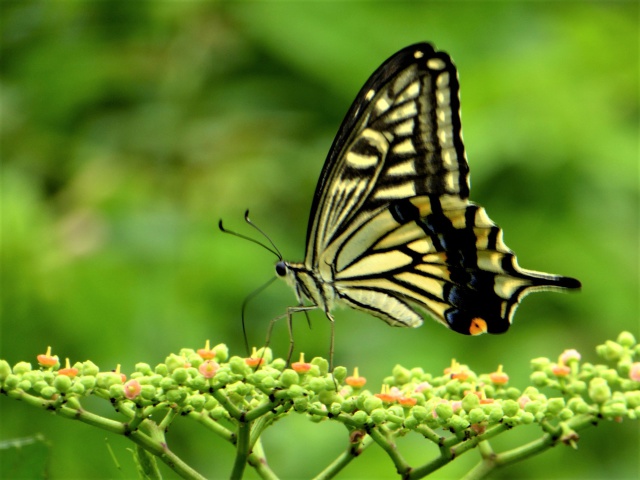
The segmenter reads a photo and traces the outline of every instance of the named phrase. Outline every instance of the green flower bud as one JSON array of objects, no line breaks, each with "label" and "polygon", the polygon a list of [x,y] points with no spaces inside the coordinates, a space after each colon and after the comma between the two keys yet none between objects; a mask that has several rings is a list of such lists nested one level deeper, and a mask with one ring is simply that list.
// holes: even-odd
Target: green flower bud
[{"label": "green flower bud", "polygon": [[177,383],[173,379],[169,377],[164,377],[166,378],[162,378],[159,384],[159,387],[166,392],[167,391],[177,388]]},{"label": "green flower bud", "polygon": [[81,363],[82,367],[78,369],[82,376],[97,376],[100,371],[98,366],[88,359],[87,361]]},{"label": "green flower bud", "polygon": [[453,416],[453,410],[452,406],[448,403],[441,403],[436,406],[435,410],[438,417],[443,420],[447,420]]},{"label": "green flower bud", "polygon": [[510,387],[506,389],[506,397],[510,399],[517,400],[521,395],[521,393],[519,389],[515,387]]},{"label": "green flower bud", "polygon": [[587,384],[583,381],[579,380],[575,380],[570,383],[566,386],[568,392],[574,395],[580,395],[586,392],[587,390]]},{"label": "green flower bud", "polygon": [[41,389],[39,393],[41,397],[45,399],[49,399],[58,394],[57,390],[52,386],[46,386]]},{"label": "green flower bud", "polygon": [[624,353],[624,347],[617,343],[609,340],[602,345],[598,345],[596,348],[597,353],[602,357],[607,360],[611,361],[615,361],[619,360]]},{"label": "green flower bud", "polygon": [[563,408],[558,414],[558,418],[562,421],[566,421],[573,417],[574,416],[574,412],[569,408]]},{"label": "green flower bud", "polygon": [[32,370],[32,366],[30,363],[26,362],[18,362],[13,368],[13,373],[17,375],[19,375],[23,374]]},{"label": "green flower bud", "polygon": [[627,404],[629,408],[635,408],[640,406],[640,391],[636,390],[637,391],[629,391],[624,393],[626,404]]},{"label": "green flower bud", "polygon": [[83,377],[78,377],[78,382],[81,383],[86,390],[90,390],[94,388],[97,382],[97,378],[94,376],[81,376]]},{"label": "green flower bud", "polygon": [[147,384],[151,385],[155,387],[159,387],[161,382],[165,377],[162,376],[158,374],[153,374],[147,377],[144,377],[144,381],[140,381],[141,385]]},{"label": "green flower bud", "polygon": [[[467,413],[469,412],[480,405],[480,400],[478,396],[472,393],[469,393],[463,398],[462,403],[462,407]],[[473,422],[471,423],[475,423],[477,422]]]},{"label": "green flower bud", "polygon": [[216,373],[215,377],[216,385],[221,386],[228,384],[232,381],[232,379],[231,375],[228,370],[223,370],[225,369],[221,368]]},{"label": "green flower bud", "polygon": [[83,384],[79,382],[74,382],[68,391],[69,394],[82,395],[84,394],[86,390]]},{"label": "green flower bud", "polygon": [[53,385],[58,392],[65,393],[69,390],[72,384],[72,380],[69,376],[63,375],[57,375],[53,381]]},{"label": "green flower bud", "polygon": [[458,415],[454,415],[449,419],[448,423],[451,428],[455,431],[458,432],[463,430],[469,427],[470,423],[466,420]]},{"label": "green flower bud", "polygon": [[141,385],[141,390],[140,395],[143,399],[150,400],[154,399],[154,398],[156,394],[156,389],[157,388],[152,385]]},{"label": "green flower bud", "polygon": [[[9,374],[4,380],[4,388],[7,390],[12,390],[17,387],[21,380],[19,376],[14,374]],[[30,385],[29,383],[29,387],[30,389]]]},{"label": "green flower bud", "polygon": [[97,374],[96,379],[96,383],[98,388],[109,389],[113,385],[122,385],[122,378],[121,374],[113,372],[102,372]]},{"label": "green flower bud", "polygon": [[429,414],[428,410],[425,407],[417,405],[417,406],[412,407],[411,411],[410,409],[410,414],[414,417],[420,422],[422,422],[426,419]]},{"label": "green flower bud", "polygon": [[229,350],[225,343],[220,343],[212,348],[211,350],[215,351],[215,360],[220,363],[226,361],[229,357]]},{"label": "green flower bud", "polygon": [[285,360],[280,358],[276,358],[270,363],[270,367],[280,372],[284,370],[287,366],[287,364]]},{"label": "green flower bud", "polygon": [[236,374],[245,376],[251,373],[252,369],[248,366],[243,358],[236,356],[232,356],[229,361],[229,365],[232,372]]},{"label": "green flower bud", "polygon": [[392,371],[393,378],[396,385],[403,385],[409,382],[411,378],[411,372],[407,369],[396,363]]},{"label": "green flower bud", "polygon": [[615,402],[617,403],[612,403],[604,405],[601,410],[603,415],[608,418],[619,417],[626,416],[627,412],[627,406],[623,403]]},{"label": "green flower bud", "polygon": [[280,377],[280,381],[282,385],[286,388],[290,387],[293,385],[298,384],[300,380],[298,373],[291,369],[285,369]]},{"label": "green flower bud", "polygon": [[311,378],[308,385],[310,390],[315,391],[313,392],[318,393],[326,389],[326,383],[323,378],[319,377],[314,377],[316,378]]},{"label": "green flower bud", "polygon": [[610,388],[605,379],[597,377],[591,380],[589,384],[589,395],[591,399],[597,403],[601,404],[608,400],[611,396],[611,392]]},{"label": "green flower bud", "polygon": [[[22,381],[18,381],[17,388],[18,388],[24,391],[28,391],[32,388],[32,384],[30,381],[26,380],[20,380]],[[16,376],[16,378],[18,378],[19,379],[20,378]]]},{"label": "green flower bud", "polygon": [[185,401],[187,396],[187,392],[181,388],[176,388],[166,392],[166,397],[168,402],[175,403],[181,406]]},{"label": "green flower bud", "polygon": [[303,412],[307,411],[309,403],[309,400],[307,396],[298,396],[300,397],[295,397],[293,400],[293,404],[295,411],[299,412]]},{"label": "green flower bud", "polygon": [[43,375],[41,371],[33,371],[31,372],[27,372],[21,376],[21,380],[26,380],[33,384],[44,379]]},{"label": "green flower bud", "polygon": [[386,419],[386,413],[384,409],[382,408],[376,408],[370,413],[371,420],[374,424],[379,425],[383,423]]},{"label": "green flower bud", "polygon": [[618,373],[619,371],[620,376],[625,377],[629,377],[630,372],[633,364],[632,362],[632,358],[631,357],[627,357],[620,360],[617,365]]},{"label": "green flower bud", "polygon": [[332,404],[332,403],[336,401],[338,396],[335,391],[331,390],[322,390],[318,395],[318,400],[323,404],[328,406]]},{"label": "green flower bud", "polygon": [[184,368],[186,361],[185,357],[174,354],[170,354],[165,360],[166,365],[169,373],[173,373],[174,370],[178,368]]},{"label": "green flower bud", "polygon": [[487,398],[495,398],[496,396],[496,389],[493,385],[489,384],[485,384],[483,389],[485,394]]},{"label": "green flower bud", "polygon": [[206,395],[208,396],[205,396],[206,401],[204,406],[204,410],[209,411],[209,412],[219,405],[216,399],[213,397]]},{"label": "green flower bud", "polygon": [[277,384],[276,380],[272,377],[267,375],[262,381],[261,384],[262,387],[267,389],[271,389],[275,388]]},{"label": "green flower bud", "polygon": [[195,411],[200,412],[203,410],[206,402],[206,399],[204,395],[197,394],[189,397],[188,398],[188,404],[192,406],[193,407]]},{"label": "green flower bud", "polygon": [[371,395],[367,390],[356,397],[355,400],[356,408],[359,410],[364,410],[364,404],[365,400],[371,396]]},{"label": "green flower bud", "polygon": [[418,426],[420,422],[414,417],[410,416],[405,419],[404,426],[409,429],[414,429]]},{"label": "green flower bud", "polygon": [[200,375],[190,379],[187,383],[188,386],[193,389],[196,390],[202,391],[207,390],[208,386],[209,386],[208,379]]},{"label": "green flower bud", "polygon": [[619,334],[619,335],[617,339],[617,343],[618,343],[624,347],[630,348],[634,346],[636,344],[636,340],[633,334],[629,332],[625,331],[624,331]]},{"label": "green flower bud", "polygon": [[153,374],[153,370],[152,370],[150,365],[146,363],[140,362],[135,365],[135,371],[140,373],[144,375],[149,375]]},{"label": "green flower bud", "polygon": [[550,398],[547,403],[546,407],[548,413],[552,415],[556,415],[565,407],[565,403],[564,398],[560,397]]},{"label": "green flower bud", "polygon": [[124,386],[121,384],[111,384],[108,389],[109,393],[109,397],[113,399],[119,399],[124,398]]},{"label": "green flower bud", "polygon": [[618,372],[614,369],[606,369],[601,372],[601,377],[606,380],[608,384],[613,384],[617,383],[619,379]]},{"label": "green flower bud", "polygon": [[169,370],[166,364],[159,364],[154,368],[155,373],[163,377],[165,377],[169,375]]},{"label": "green flower bud", "polygon": [[8,362],[4,360],[0,360],[0,382],[2,382],[12,373],[11,368]]},{"label": "green flower bud", "polygon": [[544,371],[551,363],[551,362],[548,358],[544,357],[540,357],[531,360],[530,365],[531,369],[535,371]]},{"label": "green flower bud", "polygon": [[535,420],[535,416],[533,413],[529,412],[521,412],[519,419],[522,424],[527,425],[533,423]]},{"label": "green flower bud", "polygon": [[228,413],[224,408],[220,406],[217,406],[210,411],[210,415],[212,419],[217,421],[225,419],[229,418],[228,417]]},{"label": "green flower bud", "polygon": [[348,373],[347,369],[343,366],[339,366],[334,368],[333,372],[333,376],[336,381],[340,384],[342,384],[345,380],[348,374]]},{"label": "green flower bud", "polygon": [[469,419],[470,423],[475,424],[477,424],[483,422],[486,418],[486,416],[483,409],[481,408],[475,408],[470,411],[469,412]]},{"label": "green flower bud", "polygon": [[515,416],[520,411],[518,402],[517,402],[513,400],[509,399],[502,402],[502,410],[504,411],[504,415],[511,417]]},{"label": "green flower bud", "polygon": [[424,370],[419,367],[415,367],[410,370],[412,380],[413,379],[414,379],[418,381],[423,381],[424,374]]},{"label": "green flower bud", "polygon": [[498,423],[504,416],[504,411],[503,411],[501,406],[496,404],[490,405],[491,409],[487,412],[487,417],[490,423]]},{"label": "green flower bud", "polygon": [[173,371],[171,375],[171,378],[177,383],[181,385],[185,384],[189,377],[188,372],[187,374],[187,369],[183,367],[178,367],[173,370]]},{"label": "green flower bud", "polygon": [[386,411],[388,416],[394,416],[398,417],[402,419],[405,417],[405,412],[403,407],[399,405],[391,405],[393,406],[388,407]]},{"label": "green flower bud", "polygon": [[575,397],[570,399],[569,399],[567,403],[567,407],[571,409],[575,414],[585,414],[589,412],[590,408],[588,404],[580,397]]},{"label": "green flower bud", "polygon": [[373,396],[369,396],[364,400],[363,405],[364,410],[368,413],[370,413],[374,410],[380,408],[382,408],[383,404],[382,400],[377,397]]},{"label": "green flower bud", "polygon": [[351,417],[354,423],[358,426],[362,426],[366,424],[368,420],[368,416],[367,413],[361,410],[357,410]]},{"label": "green flower bud", "polygon": [[329,364],[327,360],[323,358],[319,357],[316,357],[312,359],[310,363],[314,365],[318,366],[321,375],[323,376],[328,374],[329,368]]},{"label": "green flower bud", "polygon": [[530,376],[531,382],[537,386],[543,387],[547,385],[549,380],[547,375],[545,372],[541,371],[534,371]]},{"label": "green flower bud", "polygon": [[334,416],[336,416],[342,413],[342,404],[339,402],[335,401],[329,405],[328,411]]},{"label": "green flower bud", "polygon": [[341,407],[342,412],[349,413],[353,413],[356,409],[355,399],[349,398],[342,402]]}]

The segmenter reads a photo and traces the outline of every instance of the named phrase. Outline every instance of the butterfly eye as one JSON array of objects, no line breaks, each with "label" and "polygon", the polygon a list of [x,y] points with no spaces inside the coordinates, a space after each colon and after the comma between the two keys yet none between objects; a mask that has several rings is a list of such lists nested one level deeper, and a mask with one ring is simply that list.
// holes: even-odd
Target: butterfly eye
[{"label": "butterfly eye", "polygon": [[287,267],[284,261],[279,261],[275,266],[276,274],[281,277],[282,277],[286,276],[287,272]]}]

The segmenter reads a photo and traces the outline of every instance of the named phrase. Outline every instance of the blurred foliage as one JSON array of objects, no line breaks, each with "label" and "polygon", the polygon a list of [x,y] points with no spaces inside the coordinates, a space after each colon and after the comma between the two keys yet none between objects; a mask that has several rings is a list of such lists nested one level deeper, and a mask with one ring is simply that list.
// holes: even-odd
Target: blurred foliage
[{"label": "blurred foliage", "polygon": [[[73,361],[91,358],[105,370],[119,363],[128,372],[138,360],[157,364],[164,352],[202,345],[207,337],[241,352],[240,306],[246,295],[272,276],[274,257],[251,244],[220,233],[215,224],[222,217],[229,228],[250,233],[242,218],[245,208],[291,261],[302,259],[308,211],[318,173],[339,123],[360,86],[383,60],[409,43],[427,40],[451,54],[460,70],[465,140],[471,165],[472,195],[506,231],[506,241],[526,267],[578,277],[585,284],[577,295],[538,294],[526,299],[508,335],[467,339],[428,321],[420,330],[391,329],[382,322],[347,310],[336,313],[336,363],[360,369],[373,382],[396,363],[444,369],[452,357],[486,372],[501,363],[516,377],[527,370],[528,359],[572,347],[583,350],[623,329],[638,333],[639,297],[639,8],[638,2],[473,2],[305,3],[4,1],[0,4],[1,228],[0,356],[11,361],[31,360],[50,344]],[[120,475],[100,434],[46,415],[36,416],[23,406],[2,398],[1,440],[42,432],[51,444],[51,478],[106,478]],[[629,442],[608,442],[609,427],[585,434],[570,461],[560,450],[503,471],[504,478],[637,478],[638,431],[624,424]],[[341,429],[330,424],[309,432],[304,419],[286,419],[290,443],[264,441],[271,462],[290,477],[308,477],[343,449]],[[249,304],[247,321],[252,345],[262,343],[268,322],[294,300],[281,284],[270,288]],[[329,326],[321,313],[311,313],[311,331],[302,317],[295,320],[296,347],[311,356],[328,354]],[[197,432],[171,431],[185,458],[206,459],[208,449],[228,446],[201,442]],[[393,466],[370,448],[352,476],[393,476]],[[120,439],[109,439],[124,472],[134,472],[133,462]],[[277,326],[272,347],[284,353],[288,340],[285,324]],[[229,471],[228,465],[194,465],[212,479]],[[326,458],[306,458],[307,445],[326,445]],[[439,475],[454,478],[471,467],[462,461]]]}]

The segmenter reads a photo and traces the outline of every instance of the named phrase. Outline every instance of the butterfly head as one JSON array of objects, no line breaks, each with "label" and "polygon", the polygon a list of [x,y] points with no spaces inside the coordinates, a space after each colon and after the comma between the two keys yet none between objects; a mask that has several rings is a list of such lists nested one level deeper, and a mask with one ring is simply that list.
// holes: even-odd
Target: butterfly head
[{"label": "butterfly head", "polygon": [[275,265],[275,270],[278,277],[283,279],[287,284],[293,288],[296,293],[299,301],[301,298],[299,287],[299,283],[296,277],[295,268],[292,268],[292,265],[285,261],[281,259]]}]

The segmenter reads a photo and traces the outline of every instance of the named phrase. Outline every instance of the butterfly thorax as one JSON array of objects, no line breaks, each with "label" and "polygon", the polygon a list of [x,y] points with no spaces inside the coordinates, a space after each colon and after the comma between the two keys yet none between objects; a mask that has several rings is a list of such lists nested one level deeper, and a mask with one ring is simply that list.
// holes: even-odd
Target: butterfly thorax
[{"label": "butterfly thorax", "polygon": [[316,273],[307,267],[302,263],[290,263],[285,261],[281,261],[276,264],[276,271],[277,275],[285,280],[293,289],[300,305],[304,304],[307,301],[327,313],[333,310],[336,292],[332,285],[333,281],[332,273],[330,268]]}]

